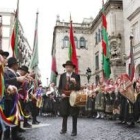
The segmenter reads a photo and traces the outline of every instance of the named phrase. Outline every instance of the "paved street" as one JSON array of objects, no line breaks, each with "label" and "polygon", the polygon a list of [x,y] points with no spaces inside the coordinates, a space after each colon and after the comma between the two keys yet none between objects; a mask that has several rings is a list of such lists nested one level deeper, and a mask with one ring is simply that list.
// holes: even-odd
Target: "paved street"
[{"label": "paved street", "polygon": [[71,132],[71,118],[69,118],[68,125],[68,130],[67,134],[63,135],[60,135],[61,123],[61,118],[39,118],[39,119],[41,122],[41,124],[36,126],[33,126],[33,128],[29,130],[30,129],[26,130],[28,132],[24,133],[26,140],[140,140],[140,126],[138,125],[134,128],[127,128],[125,125],[123,126],[116,123],[118,122],[101,120],[94,119],[80,118],[78,121],[78,134],[76,137],[72,137],[70,136]]}]

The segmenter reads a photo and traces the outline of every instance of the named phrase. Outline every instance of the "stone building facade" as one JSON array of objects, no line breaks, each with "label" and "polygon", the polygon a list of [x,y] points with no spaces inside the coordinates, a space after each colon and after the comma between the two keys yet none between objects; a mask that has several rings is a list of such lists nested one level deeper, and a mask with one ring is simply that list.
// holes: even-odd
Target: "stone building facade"
[{"label": "stone building facade", "polygon": [[[107,22],[107,28],[109,43],[110,53],[111,71],[111,75],[110,77],[114,79],[120,74],[125,72],[125,63],[123,55],[125,50],[124,41],[124,31],[123,24],[124,26],[123,19],[123,12],[122,1],[120,0],[109,0],[105,5],[105,11]],[[91,31],[92,36],[93,34],[93,43],[94,41],[93,50],[93,57],[94,61],[92,69],[93,69],[93,78],[95,83],[98,83],[99,78],[103,76],[102,67],[102,15],[101,10],[94,20],[92,24]]]},{"label": "stone building facade", "polygon": [[135,71],[136,69],[135,75],[136,79],[140,74],[140,0],[123,0],[123,5],[124,13],[123,11],[124,15],[123,13],[124,19],[124,27],[125,43],[125,53],[126,65],[126,69],[127,73],[129,73],[130,53],[130,36],[133,35],[133,49],[134,55]]},{"label": "stone building facade", "polygon": [[[9,10],[5,9],[0,9],[0,48],[4,50],[5,51],[6,51],[10,52],[10,56],[12,55],[11,42],[11,37],[13,29],[14,23],[14,18],[15,16],[13,10],[7,9]],[[25,36],[23,28],[21,23],[19,21],[18,38],[18,51],[19,57],[18,57],[20,64],[20,65],[24,65],[29,66],[31,58],[32,50],[30,46],[26,37]]]},{"label": "stone building facade", "polygon": [[[84,19],[82,23],[73,23],[75,41],[77,54],[78,63],[79,69],[79,73],[81,76],[81,81],[82,85],[88,82],[87,81],[86,71],[88,67],[90,68],[92,72],[91,76],[90,83],[97,83],[100,77],[102,77],[102,41],[101,43],[102,37],[102,23],[101,10],[96,17],[95,19]],[[112,78],[116,78],[118,74],[125,72],[125,63],[123,57],[123,56],[125,49],[124,44],[123,15],[122,0],[109,0],[105,5],[105,12],[107,19],[108,25],[108,29],[109,43],[111,55],[111,68],[112,72],[111,76]],[[64,67],[63,69],[62,65],[68,58],[69,35],[69,33],[70,23],[62,22],[60,20],[58,16],[57,18],[56,25],[54,28],[52,49],[52,53],[56,58],[56,65],[58,73],[58,79],[57,77],[58,81],[59,79],[60,74],[64,72]]]},{"label": "stone building facade", "polygon": [[[89,29],[91,27],[92,19],[88,20],[86,19],[82,22],[84,23],[73,23],[74,33],[75,42],[77,54],[78,63],[79,71],[80,76],[81,74],[81,79],[83,83],[87,83],[86,72],[86,70],[89,66],[91,69],[93,62],[93,58],[92,60],[93,54],[93,47],[92,49],[93,43],[93,39]],[[63,69],[62,64],[66,62],[67,59],[68,61],[68,56],[69,38],[69,31],[70,23],[62,22],[61,23],[58,17],[54,30],[53,45],[52,52],[56,58],[57,69],[58,73],[58,80],[60,75],[60,74],[64,72],[64,67]]]}]

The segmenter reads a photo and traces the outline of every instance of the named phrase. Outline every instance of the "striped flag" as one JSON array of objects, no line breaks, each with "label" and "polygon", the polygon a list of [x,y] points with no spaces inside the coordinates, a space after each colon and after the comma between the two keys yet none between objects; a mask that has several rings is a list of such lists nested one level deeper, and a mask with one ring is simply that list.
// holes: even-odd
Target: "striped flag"
[{"label": "striped flag", "polygon": [[103,49],[102,53],[103,52],[102,56],[103,66],[103,76],[105,79],[109,79],[110,77],[111,72],[110,67],[110,53],[108,40],[107,27],[107,22],[104,10],[104,0],[103,1],[102,16],[102,32],[103,36],[102,41],[102,51]]},{"label": "striped flag", "polygon": [[35,31],[34,38],[33,51],[30,65],[30,70],[32,70],[36,73],[38,73],[39,69],[38,66],[39,62],[38,49],[38,14],[40,13],[37,12],[36,16]]},{"label": "striped flag", "polygon": [[76,73],[78,73],[78,66],[77,57],[75,43],[73,32],[73,30],[72,21],[70,17],[70,42],[68,54],[70,62],[71,60],[76,67],[75,70]]},{"label": "striped flag", "polygon": [[13,57],[16,57],[17,59],[18,55],[18,27],[19,19],[18,21],[19,9],[19,0],[18,0],[17,5],[17,9],[15,15],[15,22],[12,34],[11,39],[11,45],[12,49]]},{"label": "striped flag", "polygon": [[38,66],[39,62],[38,47],[38,14],[39,14],[37,11],[36,16],[35,29],[34,38],[33,51],[30,65],[29,69],[33,71],[34,71],[35,75],[34,86],[34,91],[35,93],[38,87],[38,83],[39,75],[38,77],[39,71],[39,67]]},{"label": "striped flag", "polygon": [[55,56],[52,55],[52,61],[51,74],[51,82],[54,82],[56,84],[57,77],[58,73],[56,67],[56,60]]}]

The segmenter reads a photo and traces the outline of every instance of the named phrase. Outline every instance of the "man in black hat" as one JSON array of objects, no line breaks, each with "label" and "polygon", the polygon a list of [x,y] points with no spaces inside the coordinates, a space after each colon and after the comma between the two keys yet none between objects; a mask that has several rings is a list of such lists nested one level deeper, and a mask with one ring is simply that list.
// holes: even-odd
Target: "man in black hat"
[{"label": "man in black hat", "polygon": [[0,51],[0,55],[2,55],[2,56],[7,58],[9,56],[9,52],[8,52],[1,50]]},{"label": "man in black hat", "polygon": [[9,52],[6,52],[2,50],[0,50],[0,55],[3,57],[4,61],[4,65],[6,65],[8,56],[9,56]]},{"label": "man in black hat", "polygon": [[28,67],[23,65],[23,67],[22,65],[19,69],[20,71],[20,75],[23,76],[24,76],[29,73]]},{"label": "man in black hat", "polygon": [[72,90],[78,91],[79,89],[80,91],[80,76],[74,72],[75,65],[70,61],[67,61],[63,66],[66,70],[67,71],[60,76],[59,86],[58,88],[60,93],[62,97],[62,99],[60,107],[60,113],[63,118],[62,127],[61,134],[65,134],[67,131],[67,119],[69,115],[70,113],[72,117],[72,131],[71,136],[76,136],[77,134],[77,119],[79,112],[79,108],[70,106],[69,99],[70,94]]},{"label": "man in black hat", "polygon": [[[17,59],[13,57],[12,57],[8,59],[8,70],[7,68],[4,72],[4,76],[6,87],[9,85],[11,85],[17,87],[18,90],[21,84],[26,78],[27,77],[23,76],[18,77],[17,72],[17,71],[19,67]],[[16,110],[15,109],[11,115],[11,110],[13,109],[15,97],[15,94],[8,94],[6,91],[5,96],[5,108],[4,112],[6,117],[8,117],[14,114]],[[12,139],[17,140],[24,140],[24,138],[23,138],[17,133],[18,131],[18,127],[14,127],[13,129],[12,127]],[[8,127],[5,132],[4,135],[4,139],[9,139],[10,137],[10,128]]]}]

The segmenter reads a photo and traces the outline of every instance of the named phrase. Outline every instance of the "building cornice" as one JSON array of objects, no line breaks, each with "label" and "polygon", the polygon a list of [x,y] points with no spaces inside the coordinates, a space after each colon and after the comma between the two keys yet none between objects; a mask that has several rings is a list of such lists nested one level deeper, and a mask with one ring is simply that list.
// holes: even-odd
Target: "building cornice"
[{"label": "building cornice", "polygon": [[5,16],[12,16],[10,15],[14,16],[15,15],[14,12],[8,12],[0,11],[0,15]]},{"label": "building cornice", "polygon": [[[106,16],[108,14],[111,8],[111,5],[118,4],[120,4],[122,7],[122,0],[110,0],[106,2],[104,6],[105,14]],[[101,19],[102,15],[102,9],[101,9],[96,17],[93,21],[91,28],[92,32],[93,31],[97,28],[97,25],[98,27],[101,22],[102,24],[102,17]],[[122,8],[121,7],[121,9],[122,9]]]},{"label": "building cornice", "polygon": [[[101,22],[102,11],[100,10],[98,14],[94,20],[92,21],[94,22],[88,23],[73,23],[73,26],[74,30],[84,30],[90,32],[90,33],[93,32],[102,21]],[[69,29],[70,27],[70,23],[68,22],[62,22],[58,21],[60,22],[56,22],[56,26],[54,28],[53,37],[52,50],[51,54],[53,54],[53,51],[55,47],[55,42],[56,30],[59,29]],[[121,5],[120,9],[122,9],[122,0],[110,0],[106,2],[104,6],[106,16],[110,10],[110,6],[113,5]]]},{"label": "building cornice", "polygon": [[140,12],[140,7],[138,7],[127,19],[130,21],[137,16]]},{"label": "building cornice", "polygon": [[[91,28],[89,27],[79,26],[75,27],[77,26],[73,26],[73,29],[78,30],[89,30]],[[55,29],[70,29],[70,26],[57,26],[58,25],[54,26],[57,28]]]}]

